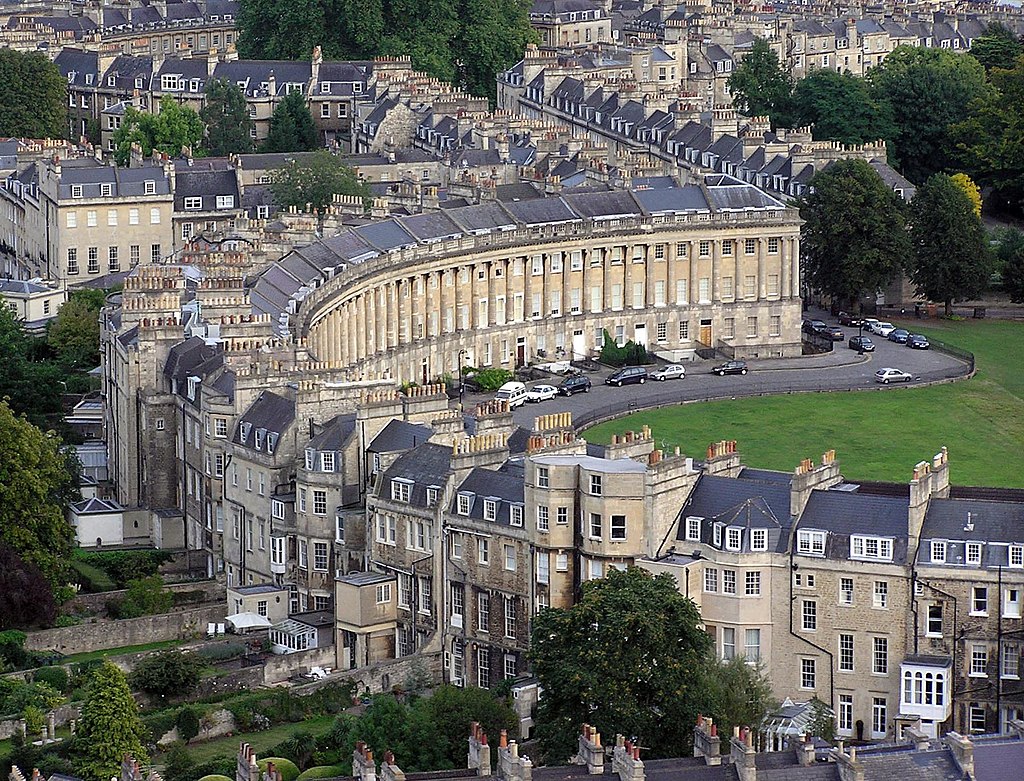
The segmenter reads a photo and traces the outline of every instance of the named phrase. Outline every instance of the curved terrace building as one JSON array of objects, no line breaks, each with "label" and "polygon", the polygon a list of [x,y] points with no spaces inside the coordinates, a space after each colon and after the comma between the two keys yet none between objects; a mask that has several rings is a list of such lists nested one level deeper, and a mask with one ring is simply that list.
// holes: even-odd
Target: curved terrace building
[{"label": "curved terrace building", "polygon": [[304,340],[319,360],[351,369],[353,378],[379,376],[420,383],[468,365],[512,367],[533,361],[583,357],[602,344],[604,330],[621,343],[630,338],[672,358],[703,346],[715,346],[738,357],[778,357],[800,354],[799,213],[756,188],[726,176],[711,176],[701,183],[668,189],[573,193],[517,202],[493,202],[368,223],[287,254],[255,279],[249,294],[255,310],[274,316],[281,334]]}]

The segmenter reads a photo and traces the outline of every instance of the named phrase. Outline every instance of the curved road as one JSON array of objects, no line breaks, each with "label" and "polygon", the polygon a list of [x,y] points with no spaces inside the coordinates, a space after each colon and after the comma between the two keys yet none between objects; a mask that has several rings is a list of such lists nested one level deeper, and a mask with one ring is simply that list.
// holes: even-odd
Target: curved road
[{"label": "curved road", "polygon": [[[587,374],[594,384],[591,392],[523,406],[513,413],[518,425],[531,429],[536,415],[571,411],[576,428],[638,410],[694,401],[801,392],[868,390],[887,390],[916,386],[942,380],[965,376],[970,369],[966,362],[936,350],[918,351],[873,336],[877,348],[874,353],[861,356],[846,347],[846,341],[836,343],[833,353],[798,358],[751,360],[749,374],[720,377],[711,374],[711,368],[721,361],[697,361],[686,364],[685,379],[657,382],[649,380],[644,384],[619,388],[603,385],[609,370]],[[873,373],[881,367],[894,367],[913,373],[913,380],[909,383],[882,385],[875,382]],[[466,394],[466,410],[489,398],[490,394]],[[560,377],[530,385],[546,383],[557,385]],[[845,328],[847,336],[856,333],[856,329]]]}]

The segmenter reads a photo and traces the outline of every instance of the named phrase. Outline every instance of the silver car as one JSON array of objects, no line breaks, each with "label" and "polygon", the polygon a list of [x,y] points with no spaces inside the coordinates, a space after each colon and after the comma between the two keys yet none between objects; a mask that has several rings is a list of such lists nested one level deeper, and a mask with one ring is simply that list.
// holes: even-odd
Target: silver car
[{"label": "silver car", "polygon": [[681,379],[685,377],[685,370],[684,366],[676,364],[669,364],[658,369],[650,373],[650,378],[657,381],[664,381],[670,379]]},{"label": "silver car", "polygon": [[891,382],[908,382],[912,380],[912,375],[905,371],[894,368],[882,368],[875,372],[875,381],[882,384],[887,384]]}]

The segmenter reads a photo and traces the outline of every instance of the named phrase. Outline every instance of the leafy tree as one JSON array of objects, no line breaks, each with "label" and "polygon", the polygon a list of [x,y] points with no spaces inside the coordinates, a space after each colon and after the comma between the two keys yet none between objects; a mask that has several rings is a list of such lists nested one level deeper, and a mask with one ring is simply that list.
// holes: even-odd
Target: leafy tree
[{"label": "leafy tree", "polygon": [[495,97],[495,77],[498,72],[510,66],[522,57],[527,45],[535,38],[528,24],[527,10],[531,5],[521,0],[463,0],[459,16],[463,21],[452,49],[458,84],[473,94]]},{"label": "leafy tree", "polygon": [[1024,102],[1024,57],[1019,57],[1011,70],[993,69],[989,75],[992,89],[975,100],[971,107],[970,116],[951,129],[964,165],[978,183],[992,188],[993,194],[992,200],[999,208],[1021,213],[1024,209],[1024,111],[1020,110]]},{"label": "leafy tree", "polygon": [[205,95],[206,102],[198,114],[206,127],[204,146],[210,156],[226,156],[231,154],[251,152],[253,147],[251,132],[253,125],[244,95],[239,87],[229,80],[217,78],[207,83]]},{"label": "leafy tree", "polygon": [[[179,738],[186,744],[199,734],[201,726],[200,714],[192,707],[184,707],[179,710],[175,718],[175,726],[177,729]],[[198,674],[194,682],[188,681],[188,688],[182,690],[182,694],[193,689],[198,679]],[[165,677],[164,681],[166,684],[167,680]]]},{"label": "leafy tree", "polygon": [[126,111],[122,124],[115,132],[113,137],[115,159],[118,165],[127,165],[131,157],[131,146],[136,143],[140,145],[143,156],[148,157],[155,150],[177,157],[185,146],[197,151],[203,135],[203,122],[194,110],[178,103],[168,94],[160,100],[160,114],[151,114],[129,107]]},{"label": "leafy tree", "polygon": [[1024,303],[1024,232],[1014,228],[1008,228],[998,233],[998,246],[996,250],[996,254],[1001,273],[1003,287],[1013,302]]},{"label": "leafy tree", "polygon": [[276,107],[271,117],[268,135],[260,149],[264,152],[288,152],[311,151],[322,147],[320,136],[301,92],[292,91]]},{"label": "leafy tree", "polygon": [[900,272],[910,253],[910,245],[905,227],[902,202],[866,161],[854,159],[839,160],[814,176],[811,184],[812,192],[800,201],[800,213],[805,222],[801,234],[802,261],[808,285],[846,305],[891,283]]},{"label": "leafy tree", "polygon": [[32,138],[64,138],[67,133],[66,82],[57,67],[41,52],[23,53],[4,47],[0,52],[0,136]]},{"label": "leafy tree", "polygon": [[812,125],[814,139],[836,141],[848,145],[857,145],[892,137],[894,131],[888,105],[880,103],[874,99],[866,81],[847,72],[843,73],[827,69],[817,69],[796,84],[793,96],[794,125],[801,127]]},{"label": "leafy tree", "polygon": [[47,331],[47,341],[49,346],[58,356],[61,364],[68,370],[89,369],[99,363],[99,342],[100,338],[99,319],[100,310],[105,302],[105,291],[85,289],[71,293],[69,299],[60,309],[57,316],[50,324]]},{"label": "leafy tree", "polygon": [[788,124],[783,118],[788,114],[793,84],[791,76],[780,64],[778,57],[766,39],[756,38],[751,51],[745,55],[728,80],[728,84],[736,110],[747,116],[771,116],[773,125]]},{"label": "leafy tree", "polygon": [[980,189],[968,175],[964,173],[958,173],[951,177],[954,183],[963,190],[971,202],[976,216],[981,217],[983,200]]},{"label": "leafy tree", "polygon": [[73,745],[78,773],[88,781],[105,781],[119,774],[121,762],[125,754],[130,754],[138,761],[145,762],[147,758],[142,740],[145,730],[139,717],[137,704],[133,698],[124,674],[112,662],[106,661],[95,670],[88,686]]},{"label": "leafy tree", "polygon": [[643,365],[651,362],[647,348],[629,339],[621,348],[605,329],[600,359],[603,364],[617,367],[622,366]]},{"label": "leafy tree", "polygon": [[119,603],[108,603],[108,611],[116,614],[117,618],[132,618],[159,613],[166,612],[173,606],[173,593],[163,590],[163,580],[157,575],[129,581],[125,595]]},{"label": "leafy tree", "polygon": [[534,618],[531,647],[534,670],[545,692],[538,706],[538,732],[544,752],[554,761],[572,755],[580,724],[590,722],[604,735],[624,734],[632,736],[655,757],[676,756],[689,743],[691,726],[705,698],[700,686],[701,671],[711,651],[712,639],[701,629],[699,612],[693,602],[680,594],[672,577],[631,568],[623,572],[612,570],[605,579],[584,582],[580,602],[568,609],[547,609]]},{"label": "leafy tree", "polygon": [[197,777],[194,771],[196,766],[193,757],[183,743],[177,742],[171,747],[164,760],[164,769],[161,777],[166,781],[193,781]]},{"label": "leafy tree", "polygon": [[0,541],[7,545],[25,562],[37,566],[52,588],[64,585],[75,531],[64,515],[68,504],[79,498],[73,454],[63,449],[56,436],[44,433],[24,419],[15,417],[8,405],[0,400]]},{"label": "leafy tree", "polygon": [[56,616],[57,608],[51,587],[37,566],[24,560],[8,545],[0,543],[0,630],[12,628],[51,624]]},{"label": "leafy tree", "polygon": [[[204,664],[195,654],[172,650],[168,650],[146,657],[136,666],[131,675],[130,680],[132,687],[150,694],[163,696],[174,695],[185,695],[192,691],[198,684]],[[194,713],[197,731],[189,737],[181,736],[186,742],[198,733],[198,716]]]},{"label": "leafy tree", "polygon": [[888,104],[895,127],[890,158],[910,181],[923,182],[930,174],[949,167],[953,147],[949,132],[950,125],[967,119],[971,102],[986,93],[984,68],[974,59],[945,49],[900,46],[871,71],[867,77],[877,102]]},{"label": "leafy tree", "polygon": [[323,213],[331,203],[335,194],[360,197],[366,201],[372,196],[369,187],[358,179],[353,170],[344,163],[340,157],[327,150],[319,150],[302,159],[291,159],[282,167],[272,173],[271,189],[278,205],[282,207],[294,206],[302,210],[310,206],[313,212]]},{"label": "leafy tree", "polygon": [[749,664],[744,657],[736,657],[727,661],[713,661],[709,663],[705,676],[705,689],[708,699],[708,707],[715,715],[715,721],[718,725],[720,734],[724,736],[731,735],[733,726],[749,726],[756,727],[777,704],[772,695],[771,686],[762,666]]},{"label": "leafy tree", "polygon": [[935,174],[918,190],[911,205],[911,233],[914,255],[911,277],[919,293],[931,300],[944,302],[946,316],[952,315],[952,305],[955,300],[968,300],[977,296],[985,289],[992,268],[991,255],[984,229],[969,197],[952,178],[943,174]]},{"label": "leafy tree", "polygon": [[[495,745],[502,729],[515,736],[518,724],[518,718],[506,699],[498,697],[490,691],[473,687],[441,686],[430,697],[417,699],[412,706],[412,732],[415,743],[421,747],[421,752],[432,748],[440,754],[434,759],[436,768],[457,768],[463,766],[469,725],[474,721],[479,722],[485,733],[491,736]],[[420,756],[420,767],[426,766],[431,760],[429,756]]]},{"label": "leafy tree", "polygon": [[1024,53],[1024,45],[1009,27],[1000,22],[992,22],[987,26],[983,35],[974,39],[969,52],[988,72],[995,68],[1004,69],[1009,69],[1013,68],[1015,60]]},{"label": "leafy tree", "polygon": [[60,413],[61,372],[56,365],[37,360],[37,341],[28,337],[22,326],[7,307],[0,307],[0,366],[4,367],[0,374],[0,400],[5,398],[16,413],[26,415],[30,421],[37,425],[46,425],[47,419]]}]

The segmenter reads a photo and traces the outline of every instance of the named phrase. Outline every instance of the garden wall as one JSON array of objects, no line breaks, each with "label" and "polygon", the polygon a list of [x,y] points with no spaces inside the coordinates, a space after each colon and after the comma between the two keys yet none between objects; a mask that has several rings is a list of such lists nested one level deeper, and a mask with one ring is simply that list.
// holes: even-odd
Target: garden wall
[{"label": "garden wall", "polygon": [[[107,602],[123,598],[127,594],[127,590],[116,590],[107,592],[87,593],[81,593],[63,607],[61,612],[65,614],[97,613],[105,610]],[[165,589],[174,593],[200,592],[202,596],[196,604],[219,602],[226,604],[226,589],[224,585],[213,581],[201,581],[184,583],[166,584]]]},{"label": "garden wall", "polygon": [[84,653],[110,648],[139,645],[178,639],[188,639],[205,633],[208,623],[223,622],[227,605],[220,603],[195,609],[114,621],[87,622],[82,624],[27,633],[25,648],[32,651],[55,650],[65,655]]}]

